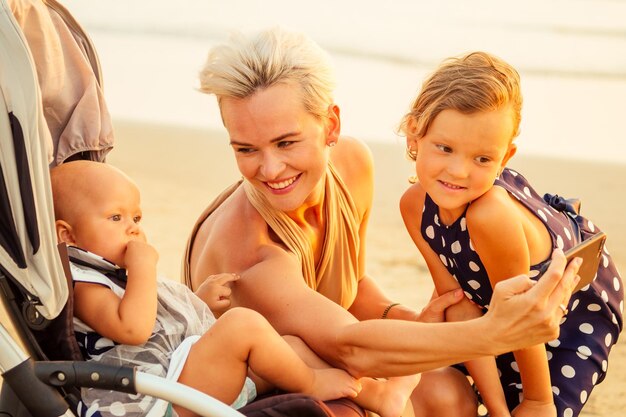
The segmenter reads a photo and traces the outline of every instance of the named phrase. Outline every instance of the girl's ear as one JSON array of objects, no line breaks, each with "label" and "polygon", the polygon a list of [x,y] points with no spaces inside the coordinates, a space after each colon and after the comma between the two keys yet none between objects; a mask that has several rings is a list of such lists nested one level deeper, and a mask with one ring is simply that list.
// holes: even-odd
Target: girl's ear
[{"label": "girl's ear", "polygon": [[506,154],[505,155],[501,164],[501,168],[504,168],[507,164],[510,159],[514,156],[517,150],[517,148],[516,144],[512,142],[509,146],[509,147]]},{"label": "girl's ear", "polygon": [[71,225],[69,225],[66,221],[60,220],[55,221],[55,226],[57,237],[58,243],[65,243],[69,245],[74,245],[75,242],[73,234]]}]

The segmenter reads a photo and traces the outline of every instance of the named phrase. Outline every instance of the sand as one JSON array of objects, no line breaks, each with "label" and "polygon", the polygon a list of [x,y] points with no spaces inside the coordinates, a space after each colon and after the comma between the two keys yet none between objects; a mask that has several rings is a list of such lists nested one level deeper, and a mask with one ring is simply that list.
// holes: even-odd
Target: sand
[{"label": "sand", "polygon": [[[224,187],[236,180],[239,176],[224,132],[135,122],[116,121],[116,147],[109,156],[108,162],[119,167],[135,179],[142,191],[143,222],[150,241],[160,253],[159,270],[162,275],[175,279],[179,278],[181,258],[189,232],[200,212]],[[404,228],[398,209],[399,197],[407,186],[407,179],[411,174],[411,165],[404,157],[404,148],[400,139],[391,139],[390,143],[370,143],[375,160],[376,172],[375,196],[368,239],[368,273],[373,276],[393,299],[419,309],[431,295],[432,285],[425,266]],[[533,183],[539,192],[553,192],[568,197],[578,196],[583,202],[582,211],[608,234],[608,245],[621,271],[626,270],[626,222],[617,209],[623,202],[622,190],[626,189],[626,165],[618,165],[524,156],[515,156],[510,166],[519,170]],[[607,378],[592,394],[581,416],[619,417],[626,408],[626,345],[620,341],[613,350]]]},{"label": "sand", "polygon": [[[179,278],[181,257],[190,230],[200,212],[221,190],[239,177],[225,133],[220,131],[185,129],[119,121],[116,125],[116,148],[110,155],[108,161],[124,170],[135,179],[141,188],[145,227],[151,241],[160,252],[160,271],[168,277]],[[404,228],[398,209],[398,202],[413,168],[404,156],[404,147],[400,139],[391,139],[389,143],[369,143],[374,156],[376,171],[375,196],[368,239],[368,271],[394,300],[420,308],[431,294],[432,286],[426,267]],[[607,244],[621,271],[626,270],[626,222],[617,209],[623,204],[622,190],[626,189],[626,165],[618,165],[524,156],[517,155],[509,165],[523,173],[540,193],[549,192],[568,197],[579,197],[582,201],[582,212],[609,235]],[[581,416],[618,417],[626,408],[626,345],[620,342],[613,348],[607,378],[592,394]]]}]

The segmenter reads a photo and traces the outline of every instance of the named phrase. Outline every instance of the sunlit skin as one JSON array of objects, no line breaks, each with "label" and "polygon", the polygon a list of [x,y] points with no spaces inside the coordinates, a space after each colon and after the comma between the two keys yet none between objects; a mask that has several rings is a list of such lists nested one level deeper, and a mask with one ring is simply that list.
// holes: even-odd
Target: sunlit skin
[{"label": "sunlit skin", "polygon": [[[319,122],[318,118],[305,111],[297,90],[287,85],[278,85],[264,91],[264,94],[256,94],[246,99],[224,98],[221,102],[221,108],[224,124],[230,135],[230,143],[235,153],[237,163],[241,174],[263,193],[274,207],[285,212],[297,222],[304,223],[300,220],[309,215],[310,208],[320,206],[322,202],[325,171],[329,156],[327,144],[334,138],[325,139],[331,126],[338,123],[338,118],[326,120],[329,125]],[[339,111],[331,108],[330,112]]]},{"label": "sunlit skin", "polygon": [[139,189],[121,173],[114,172],[108,181],[92,185],[98,189],[90,192],[89,187],[85,187],[85,191],[90,197],[75,201],[73,210],[76,214],[71,220],[71,224],[65,232],[63,237],[66,242],[99,255],[121,267],[126,268],[125,256],[128,243],[133,240],[146,241],[146,236],[140,224],[142,215]]},{"label": "sunlit skin", "polygon": [[468,204],[481,196],[491,188],[496,177],[516,151],[516,147],[512,140],[514,126],[510,108],[504,107],[494,111],[465,114],[451,109],[444,110],[436,116],[426,134],[417,140],[412,139],[410,145],[417,150],[416,173],[421,185],[439,207],[440,218],[446,224],[451,224],[462,215]]}]

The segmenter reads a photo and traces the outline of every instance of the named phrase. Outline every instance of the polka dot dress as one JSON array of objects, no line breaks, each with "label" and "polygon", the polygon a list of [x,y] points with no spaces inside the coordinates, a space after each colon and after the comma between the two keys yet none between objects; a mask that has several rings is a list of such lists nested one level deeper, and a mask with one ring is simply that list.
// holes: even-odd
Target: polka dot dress
[{"label": "polka dot dress", "polygon": [[[623,296],[623,285],[619,274],[605,246],[597,275],[594,281],[572,296],[568,307],[570,312],[562,320],[559,338],[546,344],[554,399],[559,417],[575,417],[579,414],[593,388],[604,379],[607,370],[609,353],[622,328]],[[492,288],[483,264],[474,249],[467,229],[465,214],[449,227],[439,221],[438,208],[430,197],[426,195],[421,232],[424,238],[439,256],[443,264],[459,283],[467,297],[487,310],[492,294]],[[512,170],[506,168],[495,184],[505,189],[539,218],[546,226],[551,236],[553,248],[566,250],[599,231],[593,223],[583,217],[567,211],[565,204],[556,204],[558,199],[553,198],[552,206],[538,195],[523,176]],[[513,353],[500,356],[496,359],[507,401],[511,410],[521,402],[522,393],[521,378]],[[531,266],[530,276],[535,278],[545,262]]]}]

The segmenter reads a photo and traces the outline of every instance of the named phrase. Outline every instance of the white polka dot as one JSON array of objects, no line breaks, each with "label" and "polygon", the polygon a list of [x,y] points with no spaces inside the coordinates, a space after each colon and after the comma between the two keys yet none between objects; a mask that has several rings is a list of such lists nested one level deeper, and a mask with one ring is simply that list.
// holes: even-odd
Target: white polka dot
[{"label": "white polka dot", "polygon": [[612,323],[614,324],[618,324],[618,322],[615,314],[612,314]]},{"label": "white polka dot", "polygon": [[531,197],[531,193],[529,188],[526,185],[523,190],[525,194],[529,197]]},{"label": "white polka dot", "polygon": [[110,413],[115,416],[122,416],[126,414],[126,411],[124,406],[121,402],[117,401],[111,404],[109,408]]},{"label": "white polka dot", "polygon": [[566,365],[561,368],[561,372],[566,378],[570,378],[570,379],[575,377],[576,373],[574,369],[574,368],[569,365]]},{"label": "white polka dot", "polygon": [[590,348],[586,346],[582,345],[578,347],[578,353],[579,353],[584,356],[586,356],[582,359],[586,359],[593,354]]},{"label": "white polka dot", "polygon": [[620,312],[623,313],[624,309],[624,303],[623,299],[620,303]]},{"label": "white polka dot", "polygon": [[558,387],[554,386],[552,386],[552,392],[556,395],[558,396],[560,393],[560,389]]},{"label": "white polka dot", "polygon": [[442,262],[445,266],[448,266],[447,258],[442,254],[441,253],[440,258]]},{"label": "white polka dot", "polygon": [[442,243],[442,247],[446,248],[444,247],[446,247],[446,243],[444,238],[443,236],[441,237]]},{"label": "white polka dot", "polygon": [[559,339],[556,339],[549,341],[547,344],[552,347],[558,347],[561,343]]},{"label": "white polka dot", "polygon": [[463,217],[460,222],[460,225],[461,231],[465,231],[466,229],[466,219],[467,218]]},{"label": "white polka dot", "polygon": [[541,219],[545,222],[547,222],[547,217],[543,211],[544,210],[538,210],[537,213]]},{"label": "white polka dot", "polygon": [[564,231],[565,235],[567,238],[567,239],[571,241],[572,239],[571,233],[570,232],[568,228],[564,227]]},{"label": "white polka dot", "polygon": [[519,367],[516,361],[514,361],[511,363],[511,367],[514,371],[519,373],[520,371],[519,372]]},{"label": "white polka dot", "polygon": [[470,300],[474,299],[473,298],[472,294],[468,293],[470,292],[464,291],[465,296]]},{"label": "white polka dot", "polygon": [[592,325],[588,323],[584,323],[579,326],[579,330],[583,333],[588,334],[592,334],[594,330]]},{"label": "white polka dot", "polygon": [[602,299],[605,303],[609,301],[609,299],[608,295],[604,289],[601,293],[601,297]]},{"label": "white polka dot", "polygon": [[512,176],[517,177],[518,175],[519,174],[515,171],[511,169],[508,169],[508,173],[509,171]]},{"label": "white polka dot", "polygon": [[606,360],[603,360],[601,365],[602,367],[602,371],[605,372],[607,371],[608,363]]},{"label": "white polka dot", "polygon": [[480,267],[475,263],[476,262],[470,261],[469,266],[472,271],[476,272],[480,271]]},{"label": "white polka dot", "polygon": [[568,408],[564,410],[563,417],[573,417],[574,413],[572,409],[570,408]]},{"label": "white polka dot", "polygon": [[589,311],[596,312],[601,310],[601,306],[597,304],[593,303],[587,306],[587,308]]},{"label": "white polka dot", "polygon": [[602,264],[604,268],[607,268],[609,265],[609,258],[605,255],[603,253],[602,260]]},{"label": "white polka dot", "polygon": [[559,249],[563,249],[564,247],[564,245],[563,238],[559,235],[558,234],[556,244]]},{"label": "white polka dot", "polygon": [[433,239],[434,237],[434,229],[432,225],[431,225],[427,227],[425,232],[428,238]]},{"label": "white polka dot", "polygon": [[470,249],[474,252],[475,252],[474,246],[472,241],[470,238],[469,245]]},{"label": "white polka dot", "polygon": [[573,301],[571,307],[570,306],[570,311],[574,311],[577,307],[579,304],[580,300],[578,299],[577,299]]},{"label": "white polka dot", "polygon": [[550,351],[546,351],[546,356],[548,361],[552,359],[553,355],[554,354]]},{"label": "white polka dot", "polygon": [[480,283],[475,280],[469,280],[468,283],[471,287],[475,290],[481,287]]},{"label": "white polka dot", "polygon": [[462,249],[459,241],[457,240],[451,245],[451,249],[453,254],[457,254],[461,252]]},{"label": "white polka dot", "polygon": [[598,374],[599,373],[595,372],[594,373],[592,376],[592,384],[595,385],[596,385],[596,384],[598,380]]},{"label": "white polka dot", "polygon": [[534,277],[538,276],[540,271],[536,269],[532,270],[530,270],[528,275],[529,275],[530,278],[534,278]]},{"label": "white polka dot", "polygon": [[595,225],[591,222],[593,221],[588,221],[588,227],[593,233],[595,230]]},{"label": "white polka dot", "polygon": [[549,215],[552,217],[554,217],[553,212],[557,212],[556,211],[554,208],[550,207],[551,210],[547,209],[549,208],[544,208],[544,211]]},{"label": "white polka dot", "polygon": [[567,316],[563,316],[560,321],[559,325],[563,325],[567,320]]},{"label": "white polka dot", "polygon": [[613,282],[613,284],[615,291],[619,291],[621,286],[620,279],[618,277],[614,277]]},{"label": "white polka dot", "polygon": [[607,347],[611,346],[612,342],[612,335],[609,333],[608,333],[605,338],[605,344]]}]

